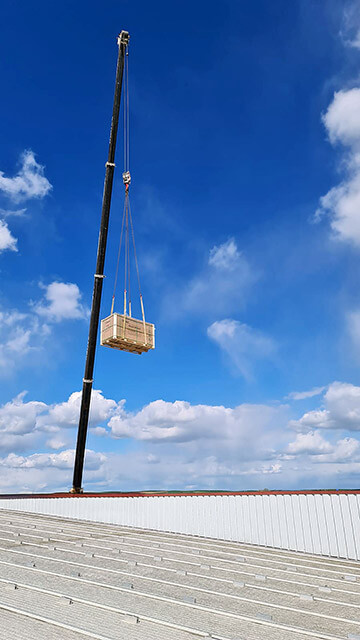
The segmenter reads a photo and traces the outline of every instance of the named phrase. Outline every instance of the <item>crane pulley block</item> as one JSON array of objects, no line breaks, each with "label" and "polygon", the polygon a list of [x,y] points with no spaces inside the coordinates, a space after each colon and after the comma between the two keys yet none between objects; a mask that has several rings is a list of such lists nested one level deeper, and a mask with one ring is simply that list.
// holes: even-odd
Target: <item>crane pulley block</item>
[{"label": "crane pulley block", "polygon": [[130,185],[131,181],[131,176],[130,171],[124,171],[122,175],[124,185]]}]

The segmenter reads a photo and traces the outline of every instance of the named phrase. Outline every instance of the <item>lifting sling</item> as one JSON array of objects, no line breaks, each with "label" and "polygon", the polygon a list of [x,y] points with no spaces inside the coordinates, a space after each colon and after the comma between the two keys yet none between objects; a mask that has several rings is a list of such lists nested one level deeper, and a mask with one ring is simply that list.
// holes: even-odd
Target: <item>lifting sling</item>
[{"label": "lifting sling", "polygon": [[[129,139],[129,66],[127,49],[125,58],[124,71],[124,93],[123,126],[124,154],[124,170],[122,176],[125,189],[124,203],[115,274],[113,293],[111,303],[110,316],[101,322],[101,344],[109,347],[137,353],[141,353],[154,348],[154,325],[146,322],[143,299],[141,290],[139,269],[136,249],[134,229],[129,195],[131,180],[129,157],[130,152]],[[139,293],[140,305],[142,320],[138,320],[132,317],[131,280],[131,266],[132,258],[135,263]],[[124,255],[124,276],[123,311],[121,315],[114,312],[119,272],[121,253],[123,249]]]}]

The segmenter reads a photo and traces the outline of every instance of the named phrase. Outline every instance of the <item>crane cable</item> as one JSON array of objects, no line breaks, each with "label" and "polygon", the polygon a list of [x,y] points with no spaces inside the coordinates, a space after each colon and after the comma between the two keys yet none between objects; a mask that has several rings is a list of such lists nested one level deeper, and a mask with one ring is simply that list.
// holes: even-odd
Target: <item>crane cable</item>
[{"label": "crane cable", "polygon": [[125,216],[125,208],[126,202],[124,202],[124,206],[123,213],[121,229],[119,245],[118,249],[117,262],[115,276],[114,287],[112,299],[111,310],[111,315],[113,314],[115,298],[117,283],[119,267],[120,258],[122,242],[123,233]]},{"label": "crane cable", "polygon": [[113,315],[118,276],[123,237],[124,235],[124,259],[125,263],[124,268],[124,314],[123,329],[125,332],[125,318],[132,315],[131,303],[130,250],[130,231],[132,241],[139,292],[144,334],[144,342],[147,343],[144,304],[141,290],[139,269],[136,249],[134,229],[131,211],[129,195],[129,190],[131,179],[129,168],[130,151],[129,138],[129,73],[128,48],[127,46],[124,69],[124,113],[123,124],[124,130],[123,134],[124,144],[124,164],[123,181],[125,188],[125,196],[117,260],[113,293],[111,307],[111,315]]}]

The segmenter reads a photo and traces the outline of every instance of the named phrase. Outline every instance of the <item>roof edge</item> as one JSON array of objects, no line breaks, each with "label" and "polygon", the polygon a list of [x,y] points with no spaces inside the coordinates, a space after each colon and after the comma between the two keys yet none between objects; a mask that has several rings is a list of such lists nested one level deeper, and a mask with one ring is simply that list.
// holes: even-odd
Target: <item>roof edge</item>
[{"label": "roof edge", "polygon": [[31,499],[70,498],[130,498],[145,497],[149,498],[154,497],[193,497],[202,496],[206,497],[231,496],[255,496],[259,495],[263,496],[294,495],[331,495],[354,494],[360,494],[360,489],[306,489],[302,490],[273,490],[251,491],[195,491],[191,492],[173,491],[169,492],[163,491],[113,492],[92,492],[77,494],[73,494],[65,492],[45,493],[38,493],[0,494],[0,500],[9,499]]}]

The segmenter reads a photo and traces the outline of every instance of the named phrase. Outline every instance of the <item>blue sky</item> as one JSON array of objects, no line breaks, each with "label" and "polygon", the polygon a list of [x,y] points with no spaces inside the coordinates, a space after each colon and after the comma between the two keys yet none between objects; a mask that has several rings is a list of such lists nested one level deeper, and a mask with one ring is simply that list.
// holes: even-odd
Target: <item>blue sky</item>
[{"label": "blue sky", "polygon": [[[139,357],[99,347],[96,364],[92,413],[84,482],[87,489],[192,488],[297,488],[358,486],[360,471],[360,305],[359,298],[360,226],[360,2],[245,1],[199,2],[89,1],[27,4],[5,0],[2,4],[0,71],[2,80],[0,170],[0,491],[66,489],[70,483],[85,354],[117,54],[116,35],[123,28],[130,32],[130,137],[131,199],[147,319],[156,324],[156,351]],[[110,310],[123,203],[122,140],[120,135],[111,216],[102,317]]]}]

